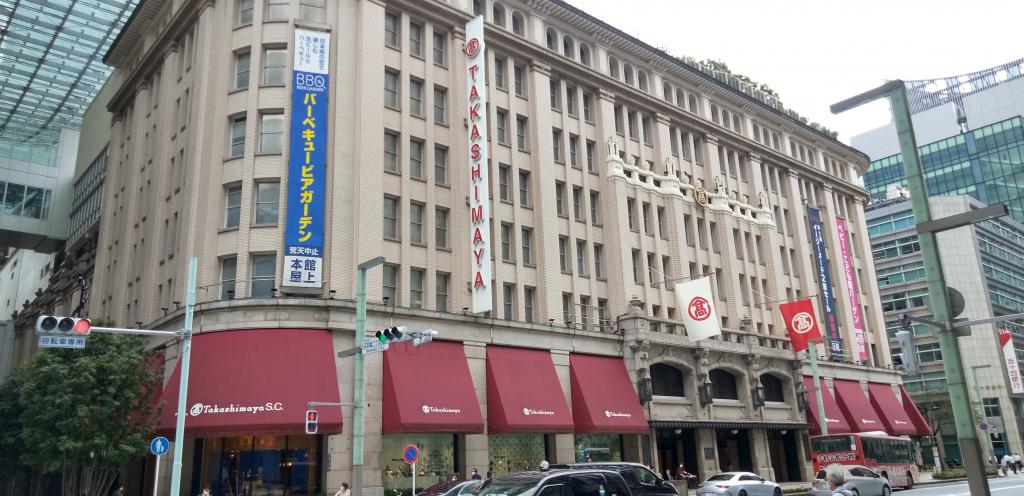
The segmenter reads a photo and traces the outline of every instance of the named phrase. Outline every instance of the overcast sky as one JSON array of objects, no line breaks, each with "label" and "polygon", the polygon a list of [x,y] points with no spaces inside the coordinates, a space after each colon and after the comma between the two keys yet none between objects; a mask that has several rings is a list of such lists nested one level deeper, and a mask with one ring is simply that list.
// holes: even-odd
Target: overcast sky
[{"label": "overcast sky", "polygon": [[596,17],[652,45],[666,49],[669,53],[701,59],[712,58],[725,62],[733,72],[743,74],[776,90],[787,107],[840,133],[840,140],[848,143],[851,136],[889,122],[888,104],[880,102],[834,117],[828,110],[829,105],[877,86],[890,79],[929,79],[976,71],[1024,57],[1022,34],[1024,0],[974,0],[969,2],[942,0],[705,0],[567,0]]}]

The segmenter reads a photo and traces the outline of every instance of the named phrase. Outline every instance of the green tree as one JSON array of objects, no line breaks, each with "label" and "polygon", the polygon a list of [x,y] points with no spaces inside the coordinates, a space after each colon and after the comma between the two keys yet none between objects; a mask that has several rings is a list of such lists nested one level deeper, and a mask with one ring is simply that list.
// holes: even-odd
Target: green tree
[{"label": "green tree", "polygon": [[914,400],[918,408],[925,417],[934,435],[933,439],[939,452],[941,460],[947,460],[943,440],[943,430],[954,425],[954,420],[951,402],[948,394],[933,394]]},{"label": "green tree", "polygon": [[60,474],[63,496],[105,496],[120,470],[131,461],[144,455],[158,415],[157,406],[153,400],[161,383],[159,373],[145,347],[145,340],[137,336],[92,334],[84,350],[47,350],[38,354],[23,373],[18,398],[20,405],[20,437],[23,444],[20,461],[37,472]]},{"label": "green tree", "polygon": [[0,385],[0,468],[0,494],[26,494],[30,492],[26,487],[29,469],[21,460],[20,456],[25,450],[23,441],[21,437],[21,417],[23,409],[19,400],[19,392],[24,381],[23,369],[17,368],[12,371],[6,382]]}]

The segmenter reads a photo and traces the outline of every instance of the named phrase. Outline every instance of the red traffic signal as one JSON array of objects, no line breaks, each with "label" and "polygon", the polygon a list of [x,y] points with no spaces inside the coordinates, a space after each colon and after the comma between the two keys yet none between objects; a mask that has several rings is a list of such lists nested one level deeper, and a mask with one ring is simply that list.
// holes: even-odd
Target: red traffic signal
[{"label": "red traffic signal", "polygon": [[305,430],[306,434],[316,434],[318,427],[318,412],[315,410],[307,410],[306,413]]},{"label": "red traffic signal", "polygon": [[91,322],[87,319],[80,319],[74,323],[73,330],[74,333],[81,336],[88,335],[91,330]]},{"label": "red traffic signal", "polygon": [[67,317],[47,315],[43,315],[38,318],[36,322],[36,332],[40,334],[72,335],[82,337],[88,336],[91,331],[91,323],[88,319],[73,317]]}]

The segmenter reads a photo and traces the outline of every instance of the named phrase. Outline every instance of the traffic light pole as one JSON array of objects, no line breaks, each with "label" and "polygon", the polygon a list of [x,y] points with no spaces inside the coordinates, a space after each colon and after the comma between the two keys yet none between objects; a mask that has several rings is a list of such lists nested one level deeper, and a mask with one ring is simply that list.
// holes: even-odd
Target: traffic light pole
[{"label": "traffic light pole", "polygon": [[[362,495],[363,477],[364,439],[365,405],[364,357],[363,353],[355,353],[354,384],[352,477],[352,495]],[[385,257],[378,257],[358,264],[355,335],[356,345],[360,345],[365,337],[366,313],[366,274],[368,270],[385,262]]]},{"label": "traffic light pole", "polygon": [[822,435],[828,435],[828,428],[825,413],[825,408],[823,402],[823,396],[818,365],[818,361],[816,345],[820,342],[824,342],[824,338],[815,338],[808,341],[808,346],[807,351],[810,359],[810,363],[814,385],[814,389],[817,406],[820,430]]},{"label": "traffic light pole", "polygon": [[189,260],[184,325],[182,335],[182,349],[180,361],[181,365],[175,430],[171,486],[170,496],[181,496],[180,488],[182,472],[182,462],[184,439],[184,427],[186,411],[193,319],[196,295],[197,258],[192,256]]},{"label": "traffic light pole", "polygon": [[[974,424],[959,345],[956,336],[949,327],[939,331],[938,336],[954,417],[954,421],[963,456],[970,494],[976,496],[990,496],[990,491],[986,475],[980,442]],[[885,98],[889,101],[897,132],[914,216],[918,226],[932,222],[928,194],[925,184],[903,80],[894,80],[880,87],[830,106],[832,113],[839,113],[877,99]],[[952,318],[944,275],[934,230],[919,230],[918,237],[927,277],[931,311],[934,319],[939,322],[948,323]]]}]

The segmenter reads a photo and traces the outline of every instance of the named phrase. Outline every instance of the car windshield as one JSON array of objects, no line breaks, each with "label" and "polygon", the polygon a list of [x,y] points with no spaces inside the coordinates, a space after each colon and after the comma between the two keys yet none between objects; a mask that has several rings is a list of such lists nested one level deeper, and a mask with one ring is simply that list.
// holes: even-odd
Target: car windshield
[{"label": "car windshield", "polygon": [[496,496],[500,495],[509,496],[515,496],[526,492],[533,489],[534,485],[522,484],[502,484],[485,484],[476,495],[479,496]]},{"label": "car windshield", "polygon": [[725,481],[732,480],[735,474],[718,474],[708,478],[707,481],[711,482],[716,481]]}]

